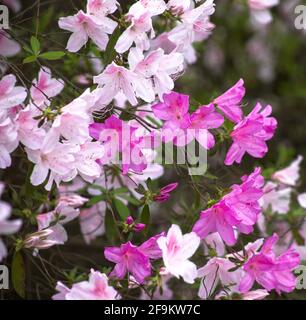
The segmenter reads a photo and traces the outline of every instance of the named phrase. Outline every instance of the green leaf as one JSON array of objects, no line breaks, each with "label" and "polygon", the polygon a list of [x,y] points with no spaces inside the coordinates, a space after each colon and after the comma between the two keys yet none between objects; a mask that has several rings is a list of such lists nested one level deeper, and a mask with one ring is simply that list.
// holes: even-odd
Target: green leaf
[{"label": "green leaf", "polygon": [[116,55],[116,52],[114,48],[120,35],[121,35],[121,32],[119,27],[117,27],[110,38],[104,54],[105,61],[104,61],[106,65],[111,63],[114,59]]},{"label": "green leaf", "polygon": [[40,43],[38,39],[36,37],[32,36],[30,40],[32,50],[35,56],[36,54],[36,57],[39,53],[40,49]]},{"label": "green leaf", "polygon": [[94,206],[93,205],[106,200],[106,195],[104,194],[100,194],[102,195],[95,196],[90,199],[86,204],[87,208],[88,207]]},{"label": "green leaf", "polygon": [[14,290],[18,293],[19,296],[25,299],[25,267],[23,257],[20,251],[16,252],[15,252],[12,263],[12,281]]},{"label": "green leaf", "polygon": [[116,232],[116,223],[114,220],[114,218],[111,211],[108,209],[106,209],[105,216],[105,228],[106,236],[107,238],[110,243],[114,243],[115,236]]},{"label": "green leaf", "polygon": [[65,52],[59,51],[49,51],[51,52],[46,52],[39,55],[40,58],[48,60],[57,60],[62,58],[65,54]]},{"label": "green leaf", "polygon": [[140,217],[140,221],[145,224],[146,224],[146,227],[150,222],[150,210],[148,205],[145,205],[142,210]]},{"label": "green leaf", "polygon": [[124,221],[130,214],[129,208],[120,200],[118,199],[114,199],[113,202],[115,206],[116,210],[120,216],[120,218]]},{"label": "green leaf", "polygon": [[34,55],[32,55],[27,57],[23,60],[23,64],[31,63],[32,62],[36,61],[37,57]]}]

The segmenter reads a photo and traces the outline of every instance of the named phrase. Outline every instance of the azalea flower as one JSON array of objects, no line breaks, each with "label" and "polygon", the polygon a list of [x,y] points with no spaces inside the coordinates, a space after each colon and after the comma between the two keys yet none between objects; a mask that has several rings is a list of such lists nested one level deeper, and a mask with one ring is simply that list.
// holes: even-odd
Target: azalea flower
[{"label": "azalea flower", "polygon": [[276,244],[279,238],[276,233],[268,239],[266,239],[260,251],[253,254],[244,265],[243,269],[245,273],[239,285],[239,290],[243,293],[248,292],[252,287],[255,281],[265,288],[268,291],[275,289],[277,293],[286,292],[290,292],[295,289],[296,281],[292,272],[300,263],[299,254],[293,249],[288,249],[277,257],[273,249],[274,245]]},{"label": "azalea flower", "polygon": [[29,160],[35,164],[31,177],[31,183],[35,186],[42,184],[46,179],[50,170],[49,182],[46,186],[47,189],[51,188],[54,179],[58,185],[62,180],[67,181],[72,180],[77,175],[77,171],[75,165],[76,153],[81,149],[78,145],[67,143],[60,143],[58,140],[58,135],[51,130],[46,135],[39,150],[33,150],[26,147],[26,150]]},{"label": "azalea flower", "polygon": [[206,265],[198,270],[198,277],[202,278],[198,294],[200,298],[205,300],[211,296],[214,292],[219,282],[228,289],[230,288],[234,288],[240,278],[241,271],[239,269],[235,271],[231,272],[230,270],[234,268],[235,264],[228,260],[227,259],[214,257],[210,259]]},{"label": "azalea flower", "polygon": [[267,10],[279,4],[279,0],[248,0],[248,4],[251,11],[252,19],[257,23],[265,25],[266,24],[270,23],[272,20],[272,16],[269,10]]},{"label": "azalea flower", "polygon": [[33,150],[39,149],[46,134],[46,131],[42,128],[38,126],[38,121],[33,118],[39,115],[38,109],[30,103],[27,107],[19,111],[14,121],[16,128],[19,141],[25,146]]},{"label": "azalea flower", "polygon": [[1,30],[0,31],[0,55],[1,55],[5,57],[12,57],[18,54],[21,50],[19,43],[14,40],[5,32]]},{"label": "azalea flower", "polygon": [[119,66],[113,62],[99,75],[94,77],[94,82],[97,83],[99,88],[101,88],[98,93],[101,98],[99,101],[100,105],[104,106],[110,103],[113,99],[119,92],[123,93],[129,102],[133,105],[137,105],[138,102],[136,96],[142,99],[147,102],[151,102],[154,98],[148,89],[147,83],[144,78],[140,77],[135,73],[121,66]]},{"label": "azalea flower", "polygon": [[160,248],[162,252],[163,259],[166,270],[177,278],[182,277],[186,283],[193,283],[197,275],[196,265],[188,259],[194,254],[198,247],[200,243],[200,238],[193,232],[183,235],[179,226],[173,224],[166,235],[161,237],[157,241],[157,243]]},{"label": "azalea flower", "polygon": [[287,214],[290,208],[290,202],[291,198],[292,188],[278,188],[277,184],[270,181],[264,186],[263,190],[264,194],[260,201],[261,205],[264,210],[267,210],[271,205],[271,208],[273,212],[277,212],[281,214]]},{"label": "azalea flower", "polygon": [[16,78],[14,75],[10,74],[3,77],[0,82],[0,110],[2,109],[6,109],[6,110],[19,104],[23,103],[27,96],[26,89],[20,86],[15,86],[16,82]]},{"label": "azalea flower", "polygon": [[[19,231],[21,227],[22,223],[22,219],[8,220],[11,214],[11,209],[10,205],[5,202],[1,201],[0,202],[0,236],[5,236],[13,234]],[[0,237],[0,263],[7,255],[7,251],[6,247],[4,243]],[[0,184],[0,198],[4,190],[4,185],[1,181]]]},{"label": "azalea flower", "polygon": [[245,90],[244,83],[243,79],[240,79],[233,87],[228,90],[223,94],[215,99],[214,102],[218,107],[225,115],[228,119],[236,123],[240,122],[242,120],[243,114],[241,107],[241,103],[243,98],[245,94]]},{"label": "azalea flower", "polygon": [[296,184],[300,177],[299,170],[300,172],[300,165],[303,160],[303,156],[299,155],[296,160],[295,160],[287,167],[281,170],[275,172],[272,176],[272,178],[280,183],[291,186],[296,186]]},{"label": "azalea flower", "polygon": [[231,165],[235,162],[240,163],[245,153],[247,153],[256,158],[263,158],[268,151],[268,147],[266,141],[271,139],[273,136],[277,126],[277,122],[275,118],[269,117],[272,112],[272,106],[267,106],[262,111],[262,106],[258,103],[250,114],[235,126],[234,129],[230,135],[233,139],[233,143],[227,153],[226,158],[224,163],[227,165]]},{"label": "azalea flower", "polygon": [[53,300],[113,300],[120,299],[120,297],[116,290],[112,287],[108,285],[108,278],[105,274],[95,270],[91,268],[91,272],[89,276],[89,280],[73,284],[71,289],[70,289],[60,282],[57,283],[56,290],[59,292],[52,297]]},{"label": "azalea flower", "polygon": [[158,195],[154,196],[154,201],[162,202],[167,201],[170,197],[170,193],[177,188],[178,184],[179,183],[172,183],[160,189]]},{"label": "azalea flower", "polygon": [[87,0],[87,13],[90,14],[94,15],[100,18],[100,19],[104,19],[109,23],[108,18],[106,16],[113,13],[117,10],[117,6],[120,4],[115,0]]},{"label": "azalea flower", "polygon": [[153,101],[155,97],[154,91],[159,97],[162,101],[164,93],[169,93],[174,87],[174,83],[171,75],[177,74],[183,70],[184,66],[183,67],[184,58],[181,53],[174,52],[167,55],[162,49],[158,49],[150,52],[145,56],[140,49],[136,48],[132,48],[129,53],[129,63],[131,70],[147,79],[150,79],[148,84],[145,86],[150,90],[155,90],[150,93],[151,96],[149,100]]},{"label": "azalea flower", "polygon": [[150,259],[157,259],[161,257],[162,253],[157,244],[157,240],[162,235],[158,235],[151,238],[138,247],[132,244],[130,241],[124,244],[119,247],[105,247],[104,254],[107,260],[114,262],[116,265],[114,269],[111,274],[111,276],[114,276],[119,279],[123,279],[127,272],[130,272],[135,278],[137,282],[141,284],[145,282],[145,279],[151,275],[151,268]]},{"label": "azalea flower", "polygon": [[73,16],[63,17],[59,19],[59,28],[72,32],[67,44],[67,50],[71,52],[78,52],[87,42],[89,37],[97,46],[100,50],[104,51],[106,48],[109,39],[107,34],[112,34],[116,27],[117,23],[110,19],[102,19],[93,15],[83,12],[81,9],[78,13]]},{"label": "azalea flower", "polygon": [[42,67],[38,75],[38,79],[33,81],[33,84],[30,91],[32,99],[33,99],[34,103],[40,106],[44,103],[47,103],[48,99],[49,99],[56,96],[57,95],[63,90],[64,86],[63,80],[59,79],[52,78],[51,72],[49,68],[45,67]]},{"label": "azalea flower", "polygon": [[103,235],[105,232],[105,223],[104,225],[105,217],[106,206],[105,202],[101,202],[87,209],[82,209],[80,212],[79,218],[81,231],[85,241],[87,245],[88,244],[99,236]]},{"label": "azalea flower", "polygon": [[10,118],[7,117],[4,121],[0,117],[0,169],[4,169],[10,167],[11,165],[11,158],[10,153],[11,153],[17,148],[18,144],[18,137],[16,129],[16,127]]},{"label": "azalea flower", "polygon": [[235,244],[237,240],[234,231],[237,228],[240,232],[248,234],[253,231],[253,227],[256,222],[261,211],[259,201],[263,194],[262,189],[264,181],[262,176],[260,174],[260,168],[256,168],[251,175],[242,177],[242,184],[238,185],[234,185],[231,187],[232,191],[211,207],[201,212],[200,219],[194,224],[193,231],[196,232],[202,240],[210,233],[218,232],[219,234],[226,244],[231,246]]}]

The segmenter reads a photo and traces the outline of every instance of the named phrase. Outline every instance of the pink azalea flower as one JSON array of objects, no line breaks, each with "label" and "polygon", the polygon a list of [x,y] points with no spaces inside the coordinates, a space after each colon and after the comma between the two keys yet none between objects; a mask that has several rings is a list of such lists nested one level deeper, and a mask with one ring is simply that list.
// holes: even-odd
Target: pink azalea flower
[{"label": "pink azalea flower", "polygon": [[[177,74],[183,70],[184,66],[183,67],[184,58],[181,53],[175,52],[169,54],[165,54],[163,50],[159,49],[152,51],[145,56],[140,49],[136,48],[132,48],[129,53],[128,59],[131,70],[147,79],[150,79],[147,85],[148,89],[149,90],[154,90],[158,95],[161,101],[165,93],[169,93],[174,87],[174,83],[171,75]],[[155,95],[153,91],[150,94],[150,101],[154,101]]]},{"label": "pink azalea flower", "polygon": [[2,3],[7,6],[11,9],[16,13],[16,12],[20,11],[21,7],[21,5],[20,0],[1,0],[1,4]]},{"label": "pink azalea flower", "polygon": [[15,125],[14,124],[10,118],[5,118],[7,119],[3,120],[2,121],[0,117],[0,169],[4,169],[11,166],[11,158],[10,153],[11,153],[17,148],[18,144],[18,137]]},{"label": "pink azalea flower", "polygon": [[290,202],[291,198],[292,188],[278,188],[278,185],[274,183],[269,181],[265,186],[263,189],[264,194],[260,201],[260,203],[263,209],[266,210],[271,206],[271,208],[273,212],[277,212],[281,214],[285,214],[289,211],[290,207]]},{"label": "pink azalea flower", "polygon": [[99,236],[103,235],[105,232],[105,228],[104,223],[106,206],[105,202],[101,202],[96,205],[95,205],[88,209],[85,209],[81,210],[79,218],[80,222],[80,226],[82,234],[87,245],[88,244]]},{"label": "pink azalea flower", "polygon": [[0,82],[0,110],[3,109],[8,109],[22,103],[26,99],[27,93],[26,94],[26,89],[20,86],[15,86],[16,82],[16,77],[13,75],[7,75],[2,78]]},{"label": "pink azalea flower", "polygon": [[[8,220],[11,214],[11,209],[10,205],[5,202],[1,201],[0,202],[0,236],[4,235],[4,236],[13,234],[17,232],[18,232],[21,227],[22,223],[22,219]],[[7,255],[7,251],[6,247],[4,243],[0,237],[0,263]],[[4,185],[1,181],[0,184],[0,198],[4,190]]]},{"label": "pink azalea flower", "polygon": [[189,110],[189,96],[175,92],[172,92],[168,94],[164,94],[163,98],[163,102],[157,104],[152,107],[155,116],[160,119],[166,121],[165,124],[167,128],[180,128],[185,129],[189,127],[190,123],[190,117],[188,112]]},{"label": "pink azalea flower", "polygon": [[[117,42],[115,46],[115,50],[119,53],[124,53],[135,43],[136,47],[142,51],[150,49],[150,44],[147,32],[151,31],[151,36],[154,37],[154,31],[152,23],[152,16],[159,14],[165,9],[165,6],[161,6],[162,1],[155,0],[154,2],[145,0],[142,0],[137,2],[131,6],[127,15],[126,14],[126,19],[130,24],[128,28],[122,33]],[[151,6],[150,2],[154,4]],[[157,6],[155,5],[157,1]]]},{"label": "pink azalea flower", "polygon": [[101,98],[99,102],[101,106],[109,104],[118,93],[123,93],[129,102],[133,105],[137,105],[138,102],[136,96],[142,99],[147,102],[151,102],[154,98],[148,90],[147,82],[141,77],[135,73],[121,66],[118,66],[116,63],[112,62],[112,64],[108,65],[104,71],[99,75],[94,77],[94,82],[98,84],[101,89],[98,93]]},{"label": "pink azalea flower", "polygon": [[303,160],[303,156],[299,155],[296,160],[295,160],[287,167],[274,173],[272,176],[273,179],[283,184],[291,186],[296,186],[297,183],[300,178],[300,172],[299,174],[300,169],[300,165]]},{"label": "pink azalea flower", "polygon": [[251,10],[252,18],[254,21],[260,24],[265,24],[263,25],[270,23],[272,20],[272,16],[269,10],[267,10],[279,4],[279,0],[248,0],[248,4]]},{"label": "pink azalea flower", "polygon": [[195,232],[203,239],[210,233],[218,232],[219,234],[226,244],[231,246],[235,244],[237,240],[234,231],[237,228],[240,232],[248,234],[253,231],[253,227],[256,222],[261,211],[259,204],[259,199],[263,196],[262,187],[264,182],[263,178],[260,174],[260,170],[258,167],[251,175],[242,177],[242,185],[234,185],[231,187],[232,191],[221,199],[219,202],[202,212],[200,218],[194,225],[193,230]]},{"label": "pink azalea flower", "polygon": [[35,164],[31,177],[31,183],[35,186],[42,184],[46,179],[50,170],[49,184],[45,187],[51,188],[54,179],[56,174],[56,183],[59,184],[61,180],[70,181],[76,176],[77,172],[75,165],[76,154],[80,149],[80,147],[74,144],[66,143],[60,143],[58,140],[58,135],[51,131],[47,133],[39,151],[26,148],[26,150],[29,160]]},{"label": "pink azalea flower", "polygon": [[72,288],[70,289],[60,282],[57,283],[56,289],[59,293],[55,294],[52,298],[54,300],[113,300],[120,299],[120,297],[116,290],[112,287],[108,285],[108,278],[103,272],[103,274],[98,271],[91,270],[91,272],[89,276],[89,280],[73,284]]},{"label": "pink azalea flower", "polygon": [[178,16],[181,15],[188,10],[192,8],[191,3],[192,5],[192,1],[190,0],[171,0],[169,1],[168,1],[167,5],[168,11],[169,9],[172,13],[173,14]]},{"label": "pink azalea flower", "polygon": [[28,106],[20,111],[17,115],[14,121],[16,126],[18,136],[18,140],[24,145],[29,148],[33,150],[39,149],[46,134],[44,129],[38,127],[38,121],[33,118],[39,115],[38,109],[32,105],[28,105]]},{"label": "pink azalea flower", "polygon": [[219,282],[220,281],[223,286],[229,287],[233,288],[237,283],[240,277],[240,270],[237,270],[231,273],[229,270],[235,267],[235,264],[228,260],[227,259],[214,257],[214,258],[210,259],[206,265],[198,270],[198,277],[202,278],[201,283],[198,294],[201,299],[206,299],[210,297],[214,292]]},{"label": "pink azalea flower", "polygon": [[117,25],[117,23],[110,19],[102,19],[93,15],[84,13],[81,9],[78,13],[73,16],[64,17],[60,18],[59,23],[59,28],[72,32],[67,44],[67,50],[71,52],[76,52],[80,50],[87,42],[89,37],[97,46],[100,50],[104,51],[106,48],[109,39],[107,34],[112,34]]},{"label": "pink azalea flower", "polygon": [[90,14],[94,15],[100,18],[106,18],[107,15],[114,13],[117,9],[118,2],[115,0],[87,0],[87,13]]},{"label": "pink azalea flower", "polygon": [[245,153],[247,153],[256,158],[263,158],[268,151],[268,147],[266,141],[271,139],[273,136],[277,126],[277,122],[275,118],[269,117],[272,111],[271,106],[268,106],[261,111],[262,106],[258,103],[250,114],[235,126],[231,136],[234,142],[228,151],[224,164],[231,165],[235,162],[240,163]]},{"label": "pink azalea flower", "polygon": [[17,55],[21,50],[21,48],[19,44],[14,40],[5,32],[1,30],[0,31],[0,55],[1,55],[5,57],[11,57]]},{"label": "pink azalea flower", "polygon": [[190,120],[191,124],[188,128],[196,130],[194,132],[195,138],[203,148],[210,150],[215,145],[215,141],[214,136],[207,130],[210,129],[218,128],[224,123],[224,118],[219,114],[215,110],[213,104],[210,104],[206,106],[205,105],[198,108],[195,112],[191,114]]},{"label": "pink azalea flower", "polygon": [[65,207],[69,206],[67,207],[77,208],[83,206],[87,201],[88,203],[89,199],[81,196],[75,193],[68,193],[66,194],[61,194],[57,202],[58,203],[57,206],[58,208]]},{"label": "pink azalea flower", "polygon": [[286,292],[292,292],[295,288],[296,280],[292,273],[292,272],[300,263],[299,254],[292,249],[288,249],[280,255],[278,257],[272,249],[280,237],[275,234],[268,239],[267,238],[259,252],[253,254],[244,265],[243,268],[245,274],[240,282],[239,289],[242,293],[248,292],[252,287],[255,281],[265,288],[268,291],[275,289],[277,293]]},{"label": "pink azalea flower", "polygon": [[59,79],[52,78],[50,69],[46,67],[42,67],[38,75],[38,79],[33,81],[33,84],[30,91],[31,95],[32,98],[37,105],[41,105],[45,102],[47,103],[49,97],[49,99],[57,95],[62,91],[64,87],[64,83],[63,80]]},{"label": "pink azalea flower", "polygon": [[154,201],[162,202],[167,201],[170,197],[170,193],[177,188],[178,184],[179,183],[172,183],[160,189],[158,195],[154,196]]},{"label": "pink azalea flower", "polygon": [[117,153],[120,152],[122,156],[122,161],[121,159],[123,175],[127,173],[130,169],[137,173],[141,173],[147,166],[147,162],[142,150],[144,146],[142,137],[137,137],[136,132],[137,128],[132,127],[121,120],[114,116],[112,116],[106,120],[104,124],[96,123],[91,124],[89,128],[91,136],[97,140],[101,141],[105,149],[104,157],[100,159],[100,163],[108,163],[113,160],[118,161]]},{"label": "pink azalea flower", "polygon": [[214,100],[214,102],[218,107],[225,115],[228,119],[236,123],[240,122],[242,120],[243,114],[241,107],[242,100],[245,94],[245,90],[244,83],[243,79],[240,79],[235,85],[223,94]]},{"label": "pink azalea flower", "polygon": [[127,272],[130,272],[140,284],[144,283],[146,278],[151,275],[151,268],[150,259],[156,259],[160,258],[162,254],[160,250],[157,245],[157,239],[162,235],[158,235],[151,238],[140,246],[137,247],[130,242],[123,244],[119,247],[106,247],[104,253],[106,259],[117,264],[111,274],[111,275],[121,279],[124,277]]},{"label": "pink azalea flower", "polygon": [[298,201],[301,207],[305,208],[306,210],[306,193],[302,193],[304,194],[300,194],[298,197]]},{"label": "pink azalea flower", "polygon": [[194,253],[197,249],[200,243],[200,238],[193,232],[183,235],[179,226],[173,224],[168,231],[167,236],[163,236],[158,239],[157,242],[162,252],[163,259],[166,270],[177,278],[182,277],[186,283],[193,283],[197,275],[196,265],[189,260]]},{"label": "pink azalea flower", "polygon": [[210,33],[215,26],[211,23],[210,24],[209,17],[215,12],[215,8],[214,0],[206,0],[203,4],[193,9],[185,11],[180,17],[181,21],[170,33],[169,39],[177,45],[180,46],[184,46],[189,45],[195,41],[199,41],[205,39]]}]

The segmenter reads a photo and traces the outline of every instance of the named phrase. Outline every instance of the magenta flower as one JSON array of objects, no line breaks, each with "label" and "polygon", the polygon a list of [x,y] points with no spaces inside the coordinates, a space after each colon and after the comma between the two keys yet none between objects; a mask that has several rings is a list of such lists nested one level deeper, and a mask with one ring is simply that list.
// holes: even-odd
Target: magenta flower
[{"label": "magenta flower", "polygon": [[298,253],[291,248],[282,253],[281,255],[277,256],[273,250],[273,248],[279,238],[277,234],[275,234],[267,239],[259,252],[253,254],[244,265],[243,268],[245,274],[240,283],[239,290],[243,293],[248,292],[252,287],[255,281],[269,291],[275,289],[277,293],[286,292],[292,292],[295,288],[296,280],[292,273],[292,272],[300,263],[300,258]]},{"label": "magenta flower", "polygon": [[145,282],[145,279],[151,275],[151,266],[150,259],[157,259],[161,257],[162,253],[157,244],[157,239],[163,234],[160,234],[151,238],[140,246],[133,245],[130,241],[124,244],[119,247],[109,247],[105,248],[104,254],[107,260],[114,262],[116,265],[111,275],[121,279],[129,272],[133,275],[137,282],[141,284]]},{"label": "magenta flower", "polygon": [[245,90],[244,83],[243,79],[240,79],[233,87],[228,90],[223,94],[215,99],[214,102],[218,107],[225,115],[228,119],[236,123],[240,122],[242,120],[243,114],[241,107],[241,103],[243,98],[245,94]]},{"label": "magenta flower", "polygon": [[254,172],[249,176],[242,177],[242,185],[232,185],[232,191],[221,199],[220,201],[207,210],[201,212],[200,219],[194,224],[193,231],[196,232],[202,240],[210,233],[218,232],[221,237],[227,245],[234,245],[237,240],[234,230],[237,229],[241,232],[247,234],[253,231],[253,227],[256,222],[261,211],[259,201],[263,194],[262,189],[264,181],[260,173],[260,168],[256,168]]},{"label": "magenta flower", "polygon": [[268,151],[268,147],[266,141],[271,139],[273,136],[277,126],[277,122],[275,118],[269,117],[272,111],[272,107],[268,106],[261,111],[262,105],[258,103],[250,114],[235,126],[231,136],[234,142],[228,151],[224,164],[231,165],[235,162],[240,163],[245,153],[247,153],[256,158],[263,158]]},{"label": "magenta flower", "polygon": [[154,195],[154,200],[159,202],[163,202],[168,200],[170,197],[170,193],[177,188],[178,184],[179,183],[172,183],[160,189],[159,194],[155,196]]}]

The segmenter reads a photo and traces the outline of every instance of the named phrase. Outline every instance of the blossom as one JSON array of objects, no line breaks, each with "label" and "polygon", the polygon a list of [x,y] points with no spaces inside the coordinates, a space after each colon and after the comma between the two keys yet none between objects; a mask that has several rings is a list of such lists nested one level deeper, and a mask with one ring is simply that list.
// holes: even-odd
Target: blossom
[{"label": "blossom", "polygon": [[197,275],[196,265],[192,262],[189,259],[196,251],[200,243],[200,238],[193,232],[183,235],[179,226],[173,224],[168,231],[167,235],[160,237],[157,241],[158,245],[161,249],[164,263],[166,270],[179,279],[180,275],[186,283],[193,283]]},{"label": "blossom", "polygon": [[[165,54],[163,49],[159,49],[149,52],[145,57],[140,49],[136,48],[132,48],[129,53],[128,59],[131,70],[147,79],[150,79],[150,83],[146,86],[150,91],[153,86],[155,92],[159,97],[162,101],[164,93],[169,93],[174,87],[174,83],[171,75],[177,74],[183,70],[183,66],[184,58],[182,54],[177,52],[173,52],[169,54]],[[152,91],[150,101],[154,100],[155,95]]]},{"label": "blossom", "polygon": [[5,57],[11,57],[17,55],[21,50],[21,48],[19,44],[14,40],[5,32],[1,30],[0,31],[0,55],[4,56]]},{"label": "blossom", "polygon": [[298,201],[301,207],[306,208],[306,193],[303,193],[298,196]]},{"label": "blossom", "polygon": [[266,239],[262,247],[259,252],[254,252],[243,266],[243,269],[245,273],[239,285],[239,289],[243,294],[251,289],[255,281],[265,288],[268,291],[275,289],[277,293],[286,292],[290,292],[294,290],[296,282],[295,278],[291,272],[300,264],[299,254],[295,250],[291,248],[285,251],[277,257],[273,249],[273,248],[279,238],[275,233],[271,238]]},{"label": "blossom", "polygon": [[272,16],[269,10],[270,8],[279,4],[279,0],[248,0],[248,4],[250,9],[251,9],[252,19],[256,22],[260,24],[267,24],[271,22],[272,20]]},{"label": "blossom", "polygon": [[56,290],[59,292],[52,297],[53,300],[115,300],[120,298],[116,290],[112,287],[108,285],[108,278],[105,274],[95,270],[91,269],[88,281],[84,281],[73,284],[72,288],[70,289],[60,282],[57,283]]},{"label": "blossom", "polygon": [[233,143],[227,153],[226,158],[224,163],[227,165],[231,165],[235,162],[240,163],[245,153],[247,153],[256,158],[263,158],[268,151],[266,141],[271,139],[273,136],[277,126],[277,122],[275,118],[269,117],[272,111],[272,106],[267,106],[261,112],[262,106],[258,103],[250,114],[235,126],[234,129],[230,135],[233,139]]},{"label": "blossom", "polygon": [[61,180],[67,181],[72,180],[77,175],[77,171],[75,165],[76,153],[81,149],[78,145],[67,143],[59,143],[57,134],[50,130],[45,137],[39,150],[33,150],[26,147],[26,150],[29,160],[35,164],[31,177],[31,183],[35,186],[42,184],[46,179],[50,170],[51,172],[48,185],[45,188],[51,188],[53,180],[56,180],[58,185]]},{"label": "blossom", "polygon": [[94,15],[100,18],[100,19],[104,18],[108,18],[106,16],[115,12],[117,9],[118,2],[115,0],[87,0],[87,13]]},{"label": "blossom", "polygon": [[3,120],[2,121],[0,117],[0,169],[4,169],[11,166],[11,158],[10,153],[14,151],[17,148],[18,144],[18,137],[15,125],[14,124],[10,118],[5,118],[7,119]]},{"label": "blossom", "polygon": [[47,228],[48,229],[41,230],[30,234],[26,236],[23,242],[24,247],[29,249],[32,248],[36,250],[41,249],[47,249],[53,246],[58,244],[62,244],[64,241],[59,238],[58,234],[59,234],[55,228],[51,229]]},{"label": "blossom", "polygon": [[151,238],[138,247],[132,244],[130,241],[121,245],[120,247],[105,247],[104,254],[107,260],[114,262],[116,265],[111,275],[121,279],[124,277],[127,272],[130,272],[140,284],[144,283],[146,278],[151,275],[151,268],[150,259],[156,259],[160,258],[162,254],[160,250],[157,245],[157,239],[162,235],[159,235]]},{"label": "blossom", "polygon": [[35,79],[32,86],[30,91],[32,99],[37,105],[41,105],[49,99],[57,95],[63,90],[64,86],[63,80],[59,79],[52,78],[51,72],[49,68],[45,67],[42,67],[39,72],[38,77],[38,79]]},{"label": "blossom", "polygon": [[206,0],[203,4],[193,9],[185,11],[180,17],[181,23],[170,32],[169,39],[177,45],[180,46],[184,46],[189,45],[195,41],[200,41],[206,38],[214,27],[214,25],[210,22],[209,18],[215,11],[214,5],[214,0]]},{"label": "blossom", "polygon": [[159,193],[155,196],[154,197],[154,201],[162,202],[167,201],[170,197],[170,193],[177,188],[178,184],[179,183],[172,183],[160,189]]},{"label": "blossom", "polygon": [[201,299],[206,299],[210,297],[214,292],[219,282],[220,281],[223,286],[229,287],[233,288],[237,283],[240,277],[240,269],[232,272],[228,270],[235,268],[235,264],[228,260],[223,258],[214,257],[210,259],[206,265],[198,270],[198,277],[201,278],[201,283],[198,294]]},{"label": "blossom", "polygon": [[154,35],[154,31],[152,23],[152,16],[158,15],[164,12],[166,8],[165,2],[161,0],[147,1],[149,0],[140,0],[132,5],[129,10],[128,14],[126,16],[126,21],[130,23],[129,27],[122,33],[117,42],[115,46],[115,50],[119,53],[124,53],[135,43],[136,47],[143,51],[143,50],[147,50],[150,48],[150,44],[147,32],[151,31],[151,37],[155,36]]},{"label": "blossom", "polygon": [[27,94],[26,89],[20,86],[15,86],[16,82],[16,78],[14,75],[10,74],[3,77],[0,82],[0,110],[3,109],[8,109],[22,103],[26,98]]},{"label": "blossom", "polygon": [[240,232],[248,234],[253,231],[253,227],[256,222],[261,211],[259,204],[259,201],[263,194],[262,190],[263,182],[263,178],[260,174],[260,168],[256,168],[251,175],[242,177],[242,184],[238,185],[234,185],[231,187],[232,191],[211,207],[201,212],[200,219],[194,224],[193,231],[196,232],[202,240],[210,233],[218,232],[221,237],[227,245],[234,245],[237,240],[234,232],[234,228],[237,228]]},{"label": "blossom", "polygon": [[281,214],[285,214],[289,211],[290,207],[290,202],[291,198],[292,188],[278,188],[278,185],[270,181],[270,182],[267,183],[263,189],[264,194],[260,201],[261,205],[264,210],[267,210],[271,205],[271,208],[273,212],[277,212]]},{"label": "blossom", "polygon": [[16,128],[19,141],[27,147],[33,150],[39,149],[46,134],[45,130],[38,126],[38,121],[33,118],[39,115],[38,110],[34,105],[29,104],[27,107],[19,111],[14,121]]},{"label": "blossom", "polygon": [[[10,217],[11,213],[11,209],[10,205],[5,202],[1,201],[0,202],[0,235],[10,235],[15,233],[18,232],[21,227],[22,223],[21,219],[9,220],[7,219]],[[1,239],[0,237],[0,263],[7,255],[7,250],[5,245]],[[4,185],[1,181],[0,184],[0,198],[4,190]]]},{"label": "blossom", "polygon": [[192,0],[170,0],[167,4],[167,8],[175,15],[181,15],[188,10],[192,8]]},{"label": "blossom", "polygon": [[195,138],[203,148],[207,149],[211,149],[215,145],[215,141],[214,136],[210,133],[208,129],[218,128],[224,123],[224,118],[219,114],[215,110],[213,103],[208,105],[204,105],[199,107],[195,112],[191,114],[190,119],[190,123],[189,129],[194,129],[193,133]]},{"label": "blossom", "polygon": [[272,179],[273,179],[283,184],[291,186],[295,186],[300,177],[299,170],[300,172],[300,165],[303,160],[303,158],[300,154],[289,166],[281,170],[277,171],[272,175]]},{"label": "blossom", "polygon": [[94,77],[94,82],[97,83],[99,88],[101,88],[98,93],[101,98],[99,101],[101,105],[106,105],[111,102],[116,95],[120,92],[124,94],[127,99],[132,105],[136,105],[138,102],[136,96],[141,98],[147,102],[151,102],[154,98],[147,89],[146,81],[142,82],[144,79],[140,77],[135,73],[121,66],[118,66],[114,61],[111,64],[107,66],[103,72],[99,75]]},{"label": "blossom", "polygon": [[81,231],[85,241],[87,245],[97,237],[103,235],[105,232],[105,227],[104,223],[105,219],[105,214],[106,206],[105,202],[99,202],[99,203],[95,205],[90,208],[81,210],[80,213],[79,218]]},{"label": "blossom", "polygon": [[228,119],[236,123],[240,122],[242,120],[243,114],[241,107],[241,103],[243,98],[245,94],[245,90],[244,83],[243,79],[240,79],[233,87],[229,89],[223,94],[215,99],[214,98],[214,102],[218,107],[225,115]]},{"label": "blossom", "polygon": [[110,19],[102,19],[93,15],[83,12],[81,9],[78,13],[73,16],[63,17],[59,19],[59,28],[72,32],[67,44],[67,50],[71,52],[76,52],[80,50],[87,42],[89,38],[98,46],[100,50],[104,51],[106,48],[109,39],[107,34],[112,34],[117,25],[117,23]]}]

